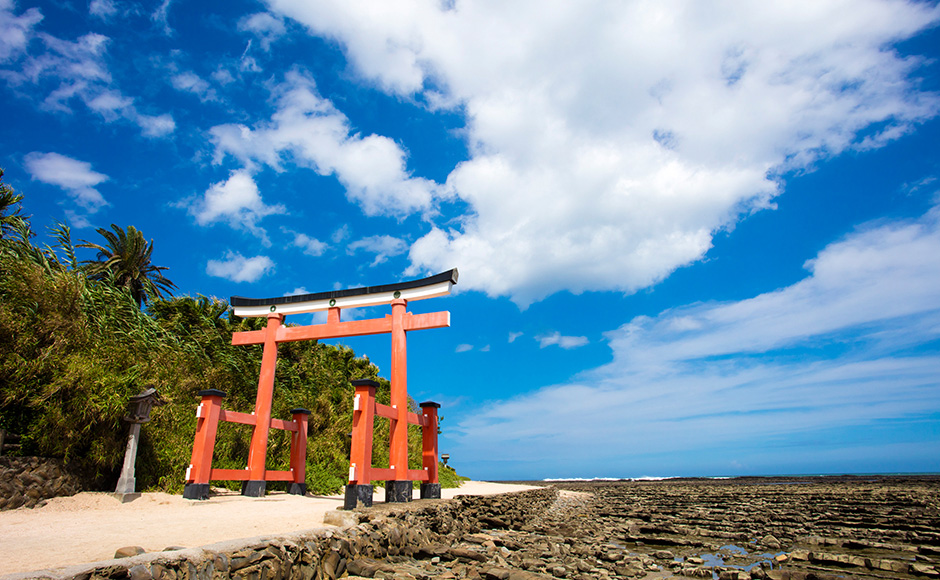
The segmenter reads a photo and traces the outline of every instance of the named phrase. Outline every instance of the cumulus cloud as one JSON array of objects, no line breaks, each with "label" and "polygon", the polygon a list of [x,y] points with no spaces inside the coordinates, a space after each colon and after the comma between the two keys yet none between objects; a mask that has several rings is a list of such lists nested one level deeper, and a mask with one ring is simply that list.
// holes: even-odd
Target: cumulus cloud
[{"label": "cumulus cloud", "polygon": [[264,204],[257,185],[251,175],[244,171],[233,171],[227,180],[211,185],[202,198],[185,200],[179,204],[187,208],[198,224],[204,226],[222,222],[236,229],[248,231],[262,240],[266,245],[270,244],[265,230],[258,223],[266,216],[285,213],[286,209],[281,205],[269,206]]},{"label": "cumulus cloud", "polygon": [[[164,137],[175,131],[175,123],[169,114],[151,115],[140,111],[134,103],[134,99],[125,95],[115,86],[106,62],[108,37],[95,33],[86,34],[73,41],[65,40],[46,33],[32,33],[31,28],[43,18],[40,12],[34,8],[17,17],[13,17],[9,0],[0,0],[0,60],[15,60],[19,65],[18,70],[4,70],[0,76],[17,89],[35,90],[45,96],[38,99],[44,109],[68,114],[72,113],[72,103],[77,100],[109,122],[120,120],[128,121],[139,126],[143,135],[149,137]],[[39,40],[33,51],[25,51],[32,36]]]},{"label": "cumulus cloud", "polygon": [[283,21],[279,18],[266,12],[249,15],[239,21],[238,26],[239,30],[249,32],[255,36],[261,44],[262,48],[265,52],[269,51],[272,43],[281,37],[286,33],[286,28]]},{"label": "cumulus cloud", "polygon": [[[556,345],[564,349],[568,350],[580,347],[589,343],[587,337],[581,336],[563,336],[560,332],[556,331],[548,334],[537,335],[535,339],[539,342],[540,348]],[[511,342],[516,338],[511,335]]]},{"label": "cumulus cloud", "polygon": [[171,76],[171,83],[174,88],[180,91],[190,93],[198,96],[201,101],[205,102],[218,100],[218,97],[214,89],[207,82],[192,71],[184,71]]},{"label": "cumulus cloud", "polygon": [[[53,152],[45,153],[33,152],[26,155],[24,159],[26,167],[33,179],[45,183],[59,187],[66,191],[70,198],[88,213],[95,213],[101,208],[109,204],[95,186],[107,180],[108,176],[92,170],[91,163],[81,161]],[[86,223],[80,214],[73,213],[73,223],[78,227]]]},{"label": "cumulus cloud", "polygon": [[218,260],[209,260],[207,264],[206,273],[211,276],[224,278],[234,282],[255,282],[265,275],[274,271],[276,265],[268,256],[256,256],[248,258],[237,252],[227,251],[224,257]]},{"label": "cumulus cloud", "polygon": [[89,7],[89,13],[105,21],[110,20],[119,10],[114,0],[91,0]]},{"label": "cumulus cloud", "polygon": [[326,243],[302,233],[295,232],[285,229],[284,231],[294,237],[292,245],[302,249],[304,254],[315,257],[321,256],[330,247]]},{"label": "cumulus cloud", "polygon": [[629,293],[656,283],[678,268],[701,259],[711,247],[713,234],[752,212],[771,207],[780,189],[778,175],[850,149],[877,147],[908,132],[940,109],[937,94],[923,92],[913,76],[920,61],[899,56],[891,45],[928,28],[940,19],[936,4],[887,0],[735,1],[709,6],[685,0],[658,2],[568,2],[458,3],[451,6],[418,0],[389,3],[330,0],[272,0],[270,9],[300,22],[315,34],[340,41],[356,71],[388,92],[464,113],[471,157],[451,172],[445,186],[470,208],[457,225],[436,225],[411,250],[412,271],[438,271],[458,262],[468,274],[466,287],[513,298],[521,307],[557,291],[611,290]]},{"label": "cumulus cloud", "polygon": [[249,168],[261,163],[282,171],[285,160],[313,169],[322,175],[334,175],[345,186],[349,200],[359,204],[366,215],[405,215],[411,212],[429,210],[438,185],[423,178],[411,177],[406,169],[406,153],[394,140],[375,134],[364,136],[354,132],[346,116],[335,108],[331,102],[320,97],[311,78],[295,71],[287,74],[284,82],[276,87],[277,109],[269,122],[260,123],[253,128],[242,125],[228,124],[213,127],[210,132],[215,148],[215,162],[219,163],[229,154]]},{"label": "cumulus cloud", "polygon": [[14,0],[0,0],[0,64],[13,59],[25,51],[30,40],[34,34],[33,29],[43,18],[39,9],[34,7],[30,8],[18,16],[13,13],[15,6]]},{"label": "cumulus cloud", "polygon": [[388,258],[406,253],[408,249],[408,245],[403,240],[386,235],[378,235],[361,239],[351,243],[347,247],[348,253],[352,254],[362,250],[376,255],[375,259],[371,265],[374,266],[382,263],[388,260]]},{"label": "cumulus cloud", "polygon": [[[549,387],[487,407],[458,426],[466,448],[460,453],[499,461],[535,455],[550,468],[574,464],[586,457],[592,466],[603,459],[612,474],[623,474],[645,464],[668,470],[696,469],[695,458],[717,448],[732,450],[758,469],[771,469],[777,453],[794,452],[821,467],[841,443],[839,429],[873,430],[900,419],[909,422],[940,412],[940,361],[931,345],[940,338],[940,227],[940,209],[934,209],[919,220],[872,225],[828,246],[806,264],[808,276],[794,285],[736,302],[696,304],[636,318],[607,334],[614,361],[579,375],[569,383]],[[552,426],[567,425],[563,436]],[[551,447],[551,459],[541,452]],[[849,440],[866,442],[864,435]]]}]

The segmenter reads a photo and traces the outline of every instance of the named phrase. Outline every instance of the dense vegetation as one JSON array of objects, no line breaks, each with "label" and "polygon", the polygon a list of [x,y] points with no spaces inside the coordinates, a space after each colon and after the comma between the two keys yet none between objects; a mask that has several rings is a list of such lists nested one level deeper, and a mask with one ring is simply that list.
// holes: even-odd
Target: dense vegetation
[{"label": "dense vegetation", "polygon": [[[253,410],[262,346],[230,346],[232,332],[263,328],[265,320],[236,318],[226,301],[208,297],[169,297],[173,285],[149,259],[153,248],[134,227],[97,230],[107,243],[73,243],[69,227],[59,224],[52,231],[55,245],[35,246],[29,222],[20,212],[21,197],[3,185],[0,200],[0,427],[21,435],[22,454],[61,457],[86,471],[102,490],[115,484],[123,459],[128,424],[122,421],[129,397],[153,384],[167,404],[153,409],[153,420],[143,427],[137,464],[137,488],[180,492],[191,453],[199,389],[216,388],[226,392],[225,409],[246,412]],[[366,357],[357,357],[349,347],[306,342],[280,344],[272,416],[288,419],[291,407],[310,408],[307,466],[307,486],[315,493],[337,492],[346,481],[351,420],[352,379],[369,378],[379,381],[378,400],[388,404],[389,384]],[[245,468],[251,427],[225,423],[220,425],[213,467]],[[268,454],[269,469],[288,469],[289,439],[286,432],[272,431]],[[378,466],[388,466],[388,421],[376,421],[374,462]],[[412,425],[410,466],[420,468],[420,432]],[[98,250],[98,260],[78,261],[75,248],[88,247]],[[442,469],[442,484],[456,485],[456,476],[451,469]]]}]

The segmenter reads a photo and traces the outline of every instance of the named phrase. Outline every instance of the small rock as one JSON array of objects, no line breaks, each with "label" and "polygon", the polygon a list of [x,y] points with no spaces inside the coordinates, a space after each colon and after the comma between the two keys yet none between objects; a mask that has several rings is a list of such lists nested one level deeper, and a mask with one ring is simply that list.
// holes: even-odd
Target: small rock
[{"label": "small rock", "polygon": [[932,566],[920,563],[910,563],[910,569],[912,573],[926,576],[935,578],[940,577],[940,573]]},{"label": "small rock", "polygon": [[653,553],[654,558],[662,560],[671,560],[675,557],[673,553],[667,550],[659,550]]},{"label": "small rock", "polygon": [[114,556],[115,559],[124,558],[130,557],[146,553],[145,549],[139,546],[128,546],[117,549]]},{"label": "small rock", "polygon": [[327,511],[324,515],[323,523],[329,525],[333,525],[339,527],[349,527],[358,525],[359,521],[359,515],[353,511],[334,510],[332,511]]},{"label": "small rock", "polygon": [[770,549],[780,549],[781,545],[780,541],[772,535],[767,534],[761,541],[761,545]]},{"label": "small rock", "polygon": [[137,565],[130,568],[128,572],[130,580],[152,580],[153,576],[150,570],[145,566],[141,565]]}]

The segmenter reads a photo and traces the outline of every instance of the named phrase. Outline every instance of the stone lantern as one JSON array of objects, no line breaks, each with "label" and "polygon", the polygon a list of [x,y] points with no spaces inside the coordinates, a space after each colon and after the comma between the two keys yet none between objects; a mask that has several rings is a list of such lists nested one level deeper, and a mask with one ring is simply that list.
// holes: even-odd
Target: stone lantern
[{"label": "stone lantern", "polygon": [[122,502],[128,502],[140,496],[136,491],[135,468],[136,458],[141,424],[145,423],[150,421],[150,414],[153,406],[161,406],[166,403],[159,396],[155,388],[148,385],[145,390],[129,399],[128,412],[123,419],[131,424],[122,471],[113,495]]}]

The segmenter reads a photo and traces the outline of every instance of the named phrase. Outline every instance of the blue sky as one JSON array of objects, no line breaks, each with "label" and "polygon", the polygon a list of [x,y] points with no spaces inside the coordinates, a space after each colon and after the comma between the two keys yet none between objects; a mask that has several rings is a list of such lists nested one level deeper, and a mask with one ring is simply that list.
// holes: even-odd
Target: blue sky
[{"label": "blue sky", "polygon": [[[67,219],[77,239],[96,239],[95,227],[134,225],[155,241],[154,259],[186,295],[263,297],[389,283],[459,268],[460,280],[451,297],[411,303],[413,312],[452,311],[452,328],[409,334],[409,394],[443,404],[443,449],[461,473],[480,479],[859,472],[940,471],[940,35],[937,3],[887,0],[589,2],[418,0],[349,2],[345,0],[0,2],[1,163],[38,230]],[[389,339],[380,335],[346,341],[388,375]],[[347,313],[358,318],[385,315],[376,309]]]}]

